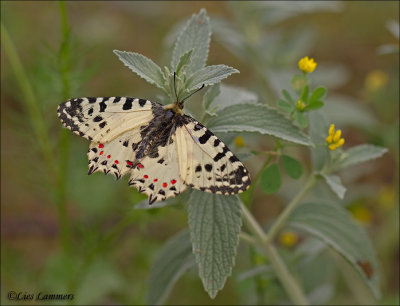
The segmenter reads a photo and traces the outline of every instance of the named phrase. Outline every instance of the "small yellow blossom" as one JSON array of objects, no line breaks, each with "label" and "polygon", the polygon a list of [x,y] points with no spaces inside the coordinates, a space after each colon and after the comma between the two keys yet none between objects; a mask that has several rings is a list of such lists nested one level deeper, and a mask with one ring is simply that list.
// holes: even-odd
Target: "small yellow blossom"
[{"label": "small yellow blossom", "polygon": [[379,205],[386,209],[390,209],[390,208],[394,207],[394,206],[396,202],[396,194],[395,189],[389,186],[385,186],[381,188],[379,192],[378,201]]},{"label": "small yellow blossom", "polygon": [[299,60],[298,65],[299,69],[305,73],[310,73],[314,71],[317,65],[313,58],[308,58],[308,56],[306,56]]},{"label": "small yellow blossom", "polygon": [[326,141],[330,150],[334,150],[339,147],[343,145],[345,141],[344,138],[341,138],[341,133],[342,133],[340,129],[335,132],[335,125],[333,124],[331,124],[329,130],[329,135],[330,136],[326,137]]},{"label": "small yellow blossom", "polygon": [[384,71],[380,70],[374,70],[370,72],[369,72],[365,80],[365,88],[370,91],[375,91],[381,89],[387,84],[388,80],[388,76]]},{"label": "small yellow blossom", "polygon": [[237,136],[239,137],[236,137],[234,142],[237,147],[243,147],[244,145],[244,140],[241,136]]},{"label": "small yellow blossom", "polygon": [[299,111],[303,111],[305,109],[306,105],[305,103],[304,103],[300,100],[298,100],[297,103],[297,108]]},{"label": "small yellow blossom", "polygon": [[353,216],[358,222],[362,224],[367,225],[371,224],[372,220],[372,215],[371,210],[360,204],[354,204],[350,209],[351,212]]},{"label": "small yellow blossom", "polygon": [[279,237],[279,241],[281,245],[283,245],[287,247],[290,247],[297,243],[299,239],[299,237],[295,232],[287,230],[287,231],[282,232]]}]

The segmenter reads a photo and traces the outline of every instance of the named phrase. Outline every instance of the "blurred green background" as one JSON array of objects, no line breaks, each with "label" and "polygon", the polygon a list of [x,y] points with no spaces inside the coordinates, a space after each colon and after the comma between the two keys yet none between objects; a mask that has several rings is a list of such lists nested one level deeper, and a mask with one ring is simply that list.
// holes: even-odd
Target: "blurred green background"
[{"label": "blurred green background", "polygon": [[[315,58],[319,66],[313,76],[317,84],[328,87],[326,114],[344,133],[347,145],[371,143],[387,147],[390,151],[382,157],[341,175],[348,188],[348,194],[342,202],[368,232],[381,263],[382,299],[378,304],[398,304],[399,270],[399,208],[398,204],[399,158],[398,138],[399,118],[399,54],[398,39],[399,5],[398,1],[314,2],[295,4],[288,2],[169,2],[118,2],[77,1],[65,3],[69,33],[68,41],[62,30],[59,2],[1,1],[1,17],[25,69],[44,118],[44,125],[49,134],[50,144],[58,162],[61,127],[56,115],[56,109],[68,93],[70,97],[91,96],[133,96],[158,101],[160,92],[125,68],[111,51],[116,49],[143,53],[161,66],[168,65],[177,27],[194,13],[205,7],[214,27],[208,64],[225,64],[240,70],[240,74],[232,76],[226,83],[243,87],[258,94],[264,104],[276,105],[279,88],[289,87],[288,77],[300,58],[307,55]],[[148,273],[157,252],[168,238],[186,226],[186,213],[180,206],[149,210],[138,210],[133,207],[144,197],[127,186],[127,178],[117,182],[111,177],[98,174],[87,176],[87,141],[70,133],[67,176],[65,181],[67,217],[71,230],[70,250],[60,240],[60,221],[56,203],[58,195],[56,180],[43,157],[23,93],[10,65],[8,54],[1,49],[1,304],[15,304],[7,300],[7,291],[63,293],[75,293],[75,304],[145,304]],[[167,301],[171,304],[242,304],[255,303],[256,283],[240,274],[250,267],[246,251],[240,246],[236,266],[223,291],[212,301],[205,292],[195,270],[185,274],[178,282]],[[260,222],[273,221],[286,198],[283,192],[271,197],[259,193],[253,211]],[[353,304],[359,302],[339,276],[331,279],[336,285],[326,304]],[[67,92],[61,74],[63,55],[69,57],[67,70],[69,81]],[[270,141],[249,136],[253,146],[268,148]],[[256,173],[261,162],[256,157],[247,162],[251,172]],[[201,95],[193,98],[188,108],[195,113],[201,99]],[[278,303],[280,296],[271,294],[265,303]],[[309,164],[309,157],[301,150],[302,161]],[[264,290],[275,293],[279,289],[265,285]]]}]

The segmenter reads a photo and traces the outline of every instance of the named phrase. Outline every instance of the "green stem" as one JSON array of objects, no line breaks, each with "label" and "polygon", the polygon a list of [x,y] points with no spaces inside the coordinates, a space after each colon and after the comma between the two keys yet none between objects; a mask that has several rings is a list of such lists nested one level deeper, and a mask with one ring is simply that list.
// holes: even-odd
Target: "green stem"
[{"label": "green stem", "polygon": [[4,25],[1,24],[2,47],[7,55],[11,66],[15,75],[16,80],[21,90],[23,96],[22,100],[30,118],[33,129],[39,144],[40,149],[51,174],[50,176],[56,176],[56,164],[54,159],[53,152],[46,126],[45,121],[41,113],[39,105],[27,75],[19,57],[15,47]]},{"label": "green stem", "polygon": [[250,232],[254,235],[258,242],[263,248],[270,262],[274,269],[277,276],[284,288],[290,298],[295,305],[308,305],[308,302],[301,288],[291,274],[274,246],[267,242],[267,238],[264,232],[261,227],[250,212],[245,205],[242,204],[242,213],[246,226]]},{"label": "green stem", "polygon": [[275,222],[270,229],[266,237],[266,241],[267,243],[271,243],[275,237],[276,235],[285,223],[287,219],[296,206],[309,189],[315,184],[316,180],[315,175],[311,174],[306,183],[300,191],[292,200],[289,204],[279,216]]}]

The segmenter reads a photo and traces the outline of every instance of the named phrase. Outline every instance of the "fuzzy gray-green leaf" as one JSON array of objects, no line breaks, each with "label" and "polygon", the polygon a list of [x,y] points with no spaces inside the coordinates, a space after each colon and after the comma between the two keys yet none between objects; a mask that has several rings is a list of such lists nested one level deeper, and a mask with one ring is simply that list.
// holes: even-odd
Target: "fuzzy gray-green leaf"
[{"label": "fuzzy gray-green leaf", "polygon": [[301,132],[299,128],[293,125],[291,121],[275,110],[265,105],[257,104],[237,104],[235,105],[229,106],[220,111],[217,112],[218,116],[210,119],[208,126],[213,132],[240,132],[244,131],[251,132],[258,132],[262,134],[266,134],[280,138],[284,140],[308,146],[312,145],[311,141],[305,134]]},{"label": "fuzzy gray-green leaf", "polygon": [[115,50],[113,51],[126,66],[141,77],[150,83],[153,84],[162,89],[164,89],[164,85],[165,79],[160,67],[156,64],[150,59],[140,54],[133,52],[129,52],[123,51]]},{"label": "fuzzy gray-green leaf", "polygon": [[241,216],[240,202],[237,196],[230,196],[220,195],[198,191],[193,191],[188,207],[189,219],[189,226],[194,255],[199,268],[199,275],[203,283],[205,289],[211,298],[215,298],[217,292],[223,288],[227,277],[231,274],[235,259],[237,246],[239,241],[239,235],[242,223]]},{"label": "fuzzy gray-green leaf", "polygon": [[164,303],[175,283],[184,272],[195,264],[194,257],[192,253],[192,247],[190,241],[189,231],[185,230],[170,238],[163,246],[151,268],[148,284],[147,301],[149,305],[159,305]]},{"label": "fuzzy gray-green leaf", "polygon": [[186,71],[189,76],[196,71],[204,67],[208,56],[211,33],[210,21],[205,9],[201,9],[201,11],[197,14],[192,15],[191,19],[187,23],[177,39],[173,52],[171,66],[173,71],[176,71],[181,56],[193,48],[190,65],[187,66]]},{"label": "fuzzy gray-green leaf", "polygon": [[387,149],[382,147],[377,146],[368,144],[362,144],[364,145],[359,145],[344,151],[344,157],[333,167],[336,169],[340,169],[373,159],[380,157],[387,152]]},{"label": "fuzzy gray-green leaf", "polygon": [[206,86],[215,84],[226,78],[230,75],[234,73],[240,73],[237,69],[224,65],[211,65],[213,66],[208,66],[201,69],[197,71],[191,76],[189,78],[186,83],[186,88],[190,91],[200,88],[203,84]]},{"label": "fuzzy gray-green leaf", "polygon": [[342,184],[340,179],[338,176],[334,175],[321,174],[325,180],[326,182],[330,187],[333,192],[341,199],[343,200],[346,189]]},{"label": "fuzzy gray-green leaf", "polygon": [[179,75],[180,75],[181,71],[188,65],[190,64],[191,58],[193,52],[193,48],[185,53],[180,57],[179,62],[176,69],[176,74]]},{"label": "fuzzy gray-green leaf", "polygon": [[379,284],[379,276],[377,260],[370,241],[365,231],[357,225],[355,221],[347,211],[339,205],[335,205],[322,203],[307,203],[297,207],[290,216],[288,220],[288,225],[292,227],[297,228],[317,237],[326,243],[348,260],[361,276],[377,299],[380,297]]}]

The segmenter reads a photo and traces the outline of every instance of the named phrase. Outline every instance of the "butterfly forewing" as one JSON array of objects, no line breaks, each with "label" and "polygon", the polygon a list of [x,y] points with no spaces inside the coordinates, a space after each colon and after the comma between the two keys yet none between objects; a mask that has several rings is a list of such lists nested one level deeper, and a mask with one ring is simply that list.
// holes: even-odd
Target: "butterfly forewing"
[{"label": "butterfly forewing", "polygon": [[92,141],[88,152],[89,164],[89,174],[99,171],[111,174],[118,179],[126,174],[130,174],[129,185],[134,186],[140,191],[148,195],[150,204],[156,201],[161,201],[181,193],[188,186],[205,191],[221,194],[235,194],[246,190],[250,184],[249,172],[224,143],[217,138],[214,134],[193,118],[174,111],[169,107],[143,99],[124,97],[109,97],[105,98],[78,98],[69,100],[61,104],[58,109],[58,115],[64,126],[79,135]]}]

